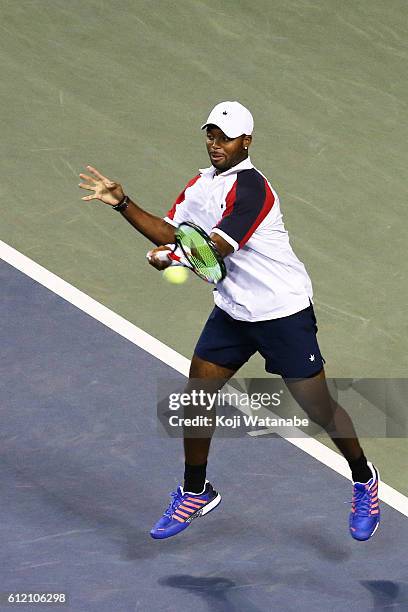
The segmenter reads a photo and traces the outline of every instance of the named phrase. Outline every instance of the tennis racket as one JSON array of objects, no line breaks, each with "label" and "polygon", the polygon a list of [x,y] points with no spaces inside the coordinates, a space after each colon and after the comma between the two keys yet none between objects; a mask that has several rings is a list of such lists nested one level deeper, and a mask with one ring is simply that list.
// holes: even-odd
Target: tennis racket
[{"label": "tennis racket", "polygon": [[191,268],[198,276],[209,283],[216,284],[225,278],[226,274],[226,269],[224,261],[219,253],[215,244],[203,229],[191,222],[182,222],[175,231],[175,246],[172,252],[160,251],[155,255],[162,259],[169,258],[180,263],[182,258],[175,253],[178,247]]}]

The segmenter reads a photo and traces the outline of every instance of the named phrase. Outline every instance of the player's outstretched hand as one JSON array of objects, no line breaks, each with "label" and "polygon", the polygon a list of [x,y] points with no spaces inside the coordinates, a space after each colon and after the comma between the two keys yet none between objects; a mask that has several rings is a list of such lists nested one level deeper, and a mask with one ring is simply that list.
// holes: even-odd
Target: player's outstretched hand
[{"label": "player's outstretched hand", "polygon": [[106,204],[113,206],[119,203],[123,199],[125,195],[121,185],[102,175],[98,170],[93,167],[88,165],[86,167],[92,176],[80,173],[80,178],[87,182],[78,183],[80,188],[92,191],[92,193],[81,198],[86,201],[97,199]]}]

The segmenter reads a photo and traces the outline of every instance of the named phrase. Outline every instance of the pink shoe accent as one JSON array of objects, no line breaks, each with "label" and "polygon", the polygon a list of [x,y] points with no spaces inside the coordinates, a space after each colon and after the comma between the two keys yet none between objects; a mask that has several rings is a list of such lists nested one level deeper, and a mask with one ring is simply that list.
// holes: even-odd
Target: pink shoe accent
[{"label": "pink shoe accent", "polygon": [[184,505],[189,506],[195,509],[197,509],[201,507],[200,505],[190,502],[186,501],[185,501],[183,503]]},{"label": "pink shoe accent", "polygon": [[[178,514],[186,518],[188,518],[190,515],[182,511],[178,508],[176,511]],[[172,516],[175,517],[176,517],[176,513]]]},{"label": "pink shoe accent", "polygon": [[172,518],[178,520],[180,522],[185,522],[182,518],[178,517],[175,513]]},{"label": "pink shoe accent", "polygon": [[187,501],[188,501],[200,504],[203,504],[208,503],[204,500],[200,500],[202,499],[189,497],[188,496]]}]

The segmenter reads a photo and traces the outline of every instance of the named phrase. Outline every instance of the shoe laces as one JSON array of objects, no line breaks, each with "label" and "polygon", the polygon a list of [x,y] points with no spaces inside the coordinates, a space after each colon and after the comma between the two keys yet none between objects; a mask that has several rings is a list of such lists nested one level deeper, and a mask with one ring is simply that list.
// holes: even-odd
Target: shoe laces
[{"label": "shoe laces", "polygon": [[371,498],[372,489],[364,485],[364,489],[361,489],[354,486],[353,494],[353,498],[350,503],[354,503],[354,507],[355,513],[361,516],[370,516]]},{"label": "shoe laces", "polygon": [[182,500],[181,499],[182,497],[178,489],[175,491],[171,492],[172,501],[170,503],[164,514],[170,518],[171,518],[177,507]]}]

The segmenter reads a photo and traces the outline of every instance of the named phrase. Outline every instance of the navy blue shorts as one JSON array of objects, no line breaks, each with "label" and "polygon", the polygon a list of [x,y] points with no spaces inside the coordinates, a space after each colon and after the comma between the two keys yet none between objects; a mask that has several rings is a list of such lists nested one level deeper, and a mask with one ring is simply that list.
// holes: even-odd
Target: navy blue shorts
[{"label": "navy blue shorts", "polygon": [[221,366],[237,370],[255,353],[259,352],[265,359],[265,370],[270,373],[277,374],[285,378],[303,378],[310,377],[316,374],[322,369],[324,361],[319,348],[316,335],[318,330],[312,304],[308,308],[286,317],[258,322],[247,322],[234,319],[219,307],[215,306],[207,321],[195,348],[195,354],[202,359]]}]

